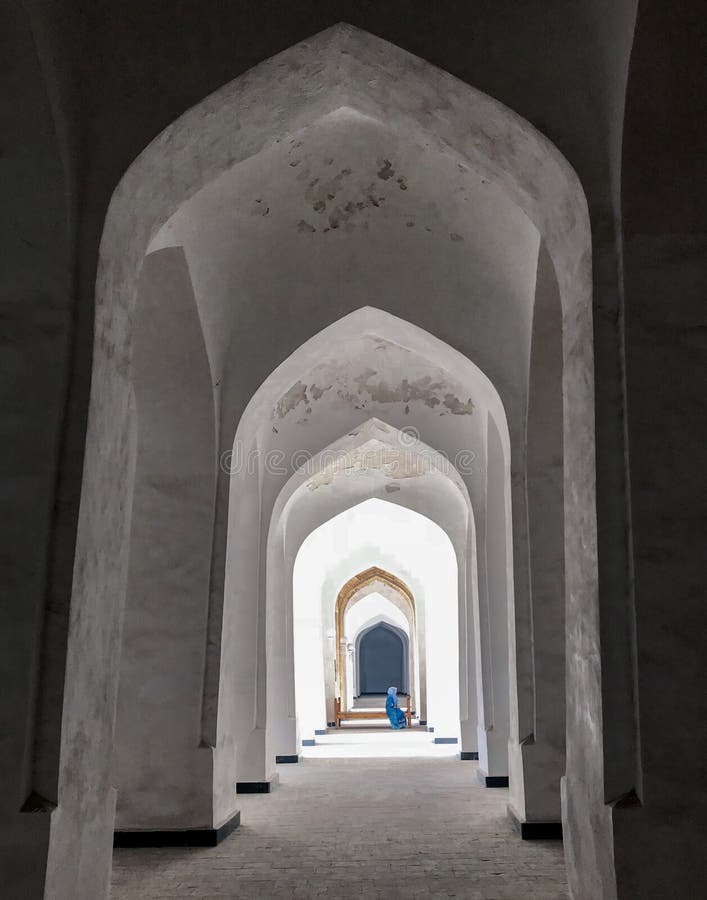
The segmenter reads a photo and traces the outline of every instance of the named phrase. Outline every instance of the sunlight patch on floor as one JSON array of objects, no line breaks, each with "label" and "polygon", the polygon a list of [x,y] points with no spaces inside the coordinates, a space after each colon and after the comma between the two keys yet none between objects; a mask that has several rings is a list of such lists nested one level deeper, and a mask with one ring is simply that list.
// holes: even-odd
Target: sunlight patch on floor
[{"label": "sunlight patch on floor", "polygon": [[460,755],[460,744],[434,744],[434,734],[421,729],[397,731],[380,728],[367,729],[342,726],[338,729],[329,729],[326,735],[317,736],[315,746],[306,746],[301,749],[300,756],[304,758],[378,758],[451,757]]}]

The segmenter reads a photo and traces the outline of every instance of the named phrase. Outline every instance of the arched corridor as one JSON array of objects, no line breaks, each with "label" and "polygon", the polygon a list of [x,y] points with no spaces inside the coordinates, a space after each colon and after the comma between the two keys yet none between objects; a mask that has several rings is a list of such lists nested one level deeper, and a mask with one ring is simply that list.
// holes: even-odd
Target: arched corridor
[{"label": "arched corridor", "polygon": [[[2,273],[3,373],[11,377],[0,417],[6,606],[0,631],[0,892],[10,900],[109,900],[115,847],[114,897],[452,896],[493,899],[650,900],[693,894],[704,824],[695,798],[707,736],[697,698],[703,568],[685,553],[703,532],[697,473],[681,461],[699,442],[665,398],[675,392],[680,414],[700,409],[691,374],[701,345],[696,285],[699,211],[686,185],[694,173],[682,147],[673,166],[655,142],[695,137],[678,127],[695,98],[647,77],[660,32],[674,50],[686,25],[673,6],[663,26],[648,0],[540,4],[527,16],[512,2],[374,4],[347,0],[282,5],[194,0],[94,4],[9,0],[0,11],[11,76],[0,178],[10,188],[0,221],[9,277]],[[690,222],[667,212],[675,193],[690,207]]]}]

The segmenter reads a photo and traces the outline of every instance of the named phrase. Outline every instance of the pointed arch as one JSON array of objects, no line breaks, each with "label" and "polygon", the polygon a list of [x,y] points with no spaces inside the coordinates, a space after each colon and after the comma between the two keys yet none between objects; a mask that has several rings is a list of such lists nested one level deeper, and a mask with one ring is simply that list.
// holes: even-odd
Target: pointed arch
[{"label": "pointed arch", "polygon": [[[271,736],[277,756],[297,753],[297,719],[294,684],[291,674],[295,657],[292,628],[293,574],[300,552],[312,534],[325,524],[375,498],[406,509],[432,522],[452,545],[456,562],[459,644],[459,689],[463,723],[469,722],[468,735],[476,737],[475,656],[468,630],[473,629],[477,601],[476,550],[473,509],[465,483],[445,457],[417,439],[374,417],[325,448],[294,473],[282,488],[273,506],[268,538],[267,589],[266,593],[268,645],[280,648],[267,668],[267,696],[260,701],[267,705]],[[376,580],[397,590],[400,578],[381,566],[372,566],[349,576],[347,592],[338,605],[334,601],[342,585],[331,586],[331,629],[340,640],[346,605]],[[397,480],[398,491],[387,493],[390,480],[380,466],[378,454],[364,451],[383,447],[404,453],[409,476]],[[421,634],[426,632],[424,612],[415,605],[413,588],[402,580],[406,598]],[[363,449],[361,477],[350,479],[351,463]],[[339,674],[346,670],[339,642],[333,652]],[[426,685],[421,680],[420,699],[423,710],[426,703]],[[326,703],[333,709],[334,685]],[[322,477],[333,471],[339,473],[334,477]]]},{"label": "pointed arch", "polygon": [[[301,648],[313,646],[311,628],[306,641],[299,634],[292,660],[298,673],[303,659],[309,671],[297,679],[298,687],[288,712],[278,700],[287,689],[287,679],[273,671],[273,720],[278,740],[296,742],[295,721],[299,722],[300,734],[306,737],[309,730],[322,727],[311,716],[312,700],[330,684],[331,693],[327,692],[327,708],[333,711],[333,684],[336,650],[335,610],[336,600],[343,578],[345,583],[361,572],[360,561],[374,554],[381,568],[405,584],[415,599],[417,628],[411,630],[410,672],[415,674],[414,694],[422,701],[417,711],[427,710],[439,733],[458,743],[462,674],[469,664],[463,644],[464,601],[457,562],[460,549],[449,536],[449,518],[445,528],[405,498],[391,502],[369,494],[367,499],[347,505],[334,515],[322,513],[317,524],[300,543],[295,534],[292,599],[293,619],[311,626],[316,619],[320,635],[329,634],[332,642],[323,669],[311,669],[311,651],[304,653]],[[350,550],[340,557],[333,557],[325,548],[338,545],[345,535]],[[275,629],[284,617],[276,606],[268,619]],[[426,564],[420,564],[420,551],[411,551],[424,536]],[[429,664],[421,672],[417,657],[424,651]],[[290,733],[278,726],[287,716],[291,718]],[[282,595],[276,584],[270,600],[277,601]],[[298,702],[308,710],[301,722]],[[391,526],[381,531],[381,521],[385,520]],[[275,633],[274,640],[277,645],[282,639]],[[348,604],[355,602],[355,589]],[[339,657],[339,667],[347,662]],[[354,677],[351,669],[346,680]]]},{"label": "pointed arch", "polygon": [[[408,602],[411,627],[411,640],[414,640],[416,618],[414,597],[411,590],[400,578],[377,566],[372,566],[348,580],[342,587],[337,596],[335,605],[336,655],[337,691],[345,709],[349,693],[346,682],[345,649],[342,645],[345,632],[344,621],[347,610],[353,602],[371,592],[376,584],[385,584]],[[408,670],[408,683],[410,678]]]},{"label": "pointed arch", "polygon": [[[600,668],[577,664],[587,655],[599,659],[597,614],[590,241],[586,204],[577,178],[560,153],[525,121],[492,99],[392,45],[347,26],[337,26],[265,62],[194,107],[156,138],[129,169],[113,195],[104,228],[96,292],[95,350],[74,586],[74,604],[79,610],[108,595],[106,633],[116,633],[126,585],[129,509],[121,493],[129,475],[134,428],[130,415],[130,377],[137,282],[142,263],[154,237],[182,203],[220,175],[282,137],[346,105],[378,121],[391,121],[402,135],[425,138],[440,157],[449,158],[497,185],[534,225],[545,242],[556,275],[563,313],[563,370],[566,581],[569,612],[584,628],[568,633],[568,667],[572,692],[593,699],[588,710],[592,754],[601,754]],[[241,618],[223,606],[228,508],[228,476],[219,472],[216,519],[201,732],[204,749],[212,755],[216,795],[226,798],[213,812],[220,823],[233,811],[234,798],[226,795],[234,780],[233,704],[220,695],[220,685],[237,681],[236,663],[221,652],[241,626],[263,660],[264,600],[259,592],[258,608]],[[269,523],[271,496],[263,498],[253,489],[241,506],[260,526],[258,547],[247,563],[262,589],[265,571],[264,534]],[[568,792],[581,796],[581,758],[568,776]],[[256,731],[259,726],[256,701],[248,701]],[[450,316],[458,317],[459,308],[451,304]]]}]

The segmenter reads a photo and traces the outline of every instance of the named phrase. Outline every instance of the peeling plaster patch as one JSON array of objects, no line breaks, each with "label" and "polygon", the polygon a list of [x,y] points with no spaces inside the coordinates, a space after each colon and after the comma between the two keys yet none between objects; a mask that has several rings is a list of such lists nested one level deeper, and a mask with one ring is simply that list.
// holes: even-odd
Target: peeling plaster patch
[{"label": "peeling plaster patch", "polygon": [[[367,229],[370,223],[364,214],[361,221],[354,221],[369,209],[380,208],[387,198],[381,194],[381,182],[389,182],[391,189],[397,187],[401,190],[408,190],[407,177],[398,174],[390,158],[379,159],[374,165],[375,177],[367,183],[365,174],[360,172],[358,177],[350,178],[354,173],[354,169],[347,165],[334,174],[326,175],[327,167],[336,165],[337,157],[322,157],[315,150],[299,154],[299,159],[290,161],[289,166],[300,165],[295,179],[303,184],[305,202],[316,214],[327,214],[326,227],[319,230],[323,233],[337,230],[349,233],[356,227]],[[414,227],[417,223],[409,219],[403,219],[408,228]]]},{"label": "peeling plaster patch", "polygon": [[[323,469],[311,477],[306,483],[307,489],[313,491],[323,486],[332,484],[337,477],[347,477],[374,471],[378,471],[385,476],[396,480],[421,477],[431,473],[434,467],[431,460],[425,454],[399,450],[374,439],[349,452],[343,452]],[[384,488],[390,493],[400,490],[400,485],[390,481]]]},{"label": "peeling plaster patch", "polygon": [[330,390],[332,386],[331,384],[324,388],[320,387],[313,383],[310,387],[310,391],[312,399],[316,401],[320,399],[326,391]]},{"label": "peeling plaster patch", "polygon": [[452,394],[445,394],[444,402],[444,406],[449,409],[453,415],[470,415],[473,413],[474,405],[470,397],[465,403]]},{"label": "peeling plaster patch", "polygon": [[263,203],[262,198],[254,200],[254,206],[249,210],[249,214],[253,216],[265,216],[269,214],[270,210],[270,206],[263,206],[262,203]]},{"label": "peeling plaster patch", "polygon": [[[396,385],[391,385],[382,379],[376,384],[370,383],[377,373],[374,369],[365,369],[362,373],[353,379],[361,391],[367,392],[373,401],[382,403],[401,402],[407,404],[412,401],[421,400],[430,405],[429,401],[433,399],[438,403],[442,401],[435,395],[443,390],[448,390],[449,386],[444,380],[435,381],[429,374],[413,380],[405,378]],[[449,393],[444,396],[454,396]]]},{"label": "peeling plaster patch", "polygon": [[278,417],[282,419],[301,402],[307,404],[307,389],[305,384],[298,380],[278,402],[275,411]]},{"label": "peeling plaster patch", "polygon": [[[362,339],[360,348],[353,352],[353,357],[335,358],[320,362],[305,377],[310,387],[300,381],[279,401],[276,412],[282,419],[301,401],[305,404],[306,413],[300,411],[299,416],[317,414],[315,407],[327,391],[331,391],[330,402],[334,402],[334,408],[350,407],[359,410],[383,405],[398,404],[402,413],[411,414],[414,404],[422,404],[429,409],[438,411],[439,415],[472,415],[475,406],[460,384],[450,380],[444,370],[430,366],[396,345],[371,335]],[[409,372],[408,377],[400,379],[396,374],[402,371]]]},{"label": "peeling plaster patch", "polygon": [[[322,212],[326,209],[327,201],[333,201],[342,188],[344,180],[352,174],[352,169],[349,167],[344,167],[335,175],[323,180],[319,177],[312,179],[309,183],[305,191],[305,200],[311,203],[313,209],[317,212]],[[306,176],[308,178],[311,173],[308,168]],[[329,164],[334,163],[332,158]]]},{"label": "peeling plaster patch", "polygon": [[391,178],[395,173],[395,171],[390,160],[383,158],[381,166],[377,173],[378,177],[382,180],[387,180]]},{"label": "peeling plaster patch", "polygon": [[316,232],[316,228],[309,223],[302,219],[301,218],[297,225],[297,230],[301,233],[311,233]]},{"label": "peeling plaster patch", "polygon": [[309,480],[306,486],[309,491],[313,491],[323,486],[332,484],[334,480],[334,471],[325,470]]}]

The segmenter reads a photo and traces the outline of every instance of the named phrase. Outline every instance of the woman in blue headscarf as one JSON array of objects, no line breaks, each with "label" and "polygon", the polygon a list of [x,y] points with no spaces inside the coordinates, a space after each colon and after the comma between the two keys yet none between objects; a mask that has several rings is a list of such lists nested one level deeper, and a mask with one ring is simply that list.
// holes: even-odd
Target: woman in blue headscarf
[{"label": "woman in blue headscarf", "polygon": [[397,688],[390,686],[387,692],[386,710],[392,729],[401,729],[406,727],[407,722],[405,713],[397,705]]}]

